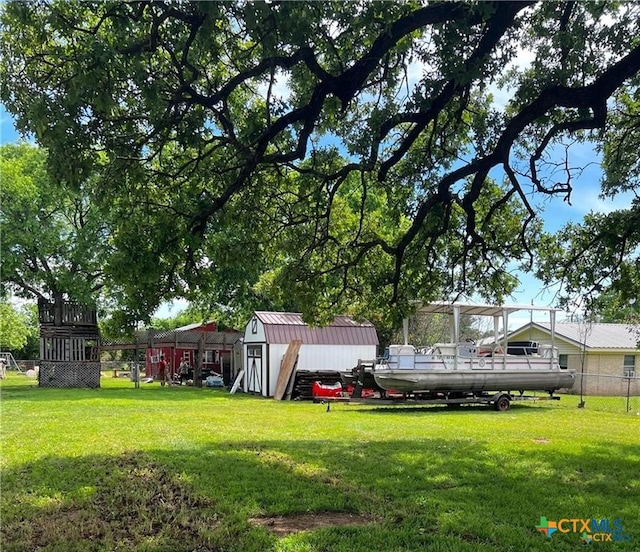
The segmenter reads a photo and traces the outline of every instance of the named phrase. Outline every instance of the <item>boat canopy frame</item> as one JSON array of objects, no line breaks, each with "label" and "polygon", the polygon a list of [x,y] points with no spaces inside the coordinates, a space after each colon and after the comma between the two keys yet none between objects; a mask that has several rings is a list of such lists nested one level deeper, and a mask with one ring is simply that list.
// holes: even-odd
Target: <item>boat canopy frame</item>
[{"label": "boat canopy frame", "polygon": [[[477,316],[491,316],[494,320],[494,337],[496,345],[500,342],[499,335],[500,320],[502,321],[503,331],[503,343],[505,354],[508,347],[508,319],[510,314],[521,311],[528,311],[545,312],[549,314],[550,332],[552,355],[555,348],[555,333],[556,313],[562,310],[552,307],[544,307],[529,305],[488,305],[452,302],[432,302],[428,303],[420,303],[414,314],[447,314],[453,318],[453,343],[460,343],[460,316],[464,315]],[[408,318],[403,319],[403,330],[404,344],[408,346]]]}]

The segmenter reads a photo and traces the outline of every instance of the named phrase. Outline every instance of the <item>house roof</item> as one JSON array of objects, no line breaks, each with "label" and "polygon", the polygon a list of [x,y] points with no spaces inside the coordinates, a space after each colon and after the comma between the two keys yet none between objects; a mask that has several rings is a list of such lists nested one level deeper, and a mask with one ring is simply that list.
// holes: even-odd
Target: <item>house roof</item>
[{"label": "house roof", "polygon": [[[595,323],[588,325],[584,323],[556,323],[555,328],[556,335],[579,346],[583,344],[589,349],[620,349],[629,350],[636,349],[640,338],[640,325],[619,324],[611,323]],[[546,323],[540,323],[532,322],[511,333],[511,335],[519,333],[529,327],[533,326],[550,333],[550,325]]]},{"label": "house roof", "polygon": [[347,316],[336,316],[331,323],[323,327],[311,327],[304,322],[300,313],[292,313],[256,311],[255,316],[263,323],[267,342],[288,344],[295,339],[300,339],[305,344],[363,345],[378,345],[378,337],[374,326],[368,322],[360,323]]}]

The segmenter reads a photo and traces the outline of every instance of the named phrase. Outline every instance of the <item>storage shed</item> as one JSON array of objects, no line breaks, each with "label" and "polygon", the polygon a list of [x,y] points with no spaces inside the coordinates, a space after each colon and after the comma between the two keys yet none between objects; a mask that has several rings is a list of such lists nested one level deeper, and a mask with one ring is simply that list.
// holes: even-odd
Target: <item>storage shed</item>
[{"label": "storage shed", "polygon": [[377,355],[378,339],[375,327],[369,322],[360,323],[346,316],[337,316],[329,325],[322,327],[312,327],[306,324],[299,313],[291,313],[256,311],[247,324],[244,334],[244,373],[243,387],[245,392],[256,393],[266,397],[273,396],[278,378],[281,362],[289,344],[294,340],[302,340],[298,358],[297,369],[311,371],[348,371],[357,365],[359,359],[374,359]]}]

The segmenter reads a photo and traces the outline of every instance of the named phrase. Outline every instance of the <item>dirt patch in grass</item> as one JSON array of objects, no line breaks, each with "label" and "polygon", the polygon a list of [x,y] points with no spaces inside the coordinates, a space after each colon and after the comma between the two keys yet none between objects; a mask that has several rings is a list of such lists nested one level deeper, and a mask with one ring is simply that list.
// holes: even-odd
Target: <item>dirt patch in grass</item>
[{"label": "dirt patch in grass", "polygon": [[544,438],[538,438],[533,440],[533,442],[537,444],[548,444],[550,441],[548,439]]},{"label": "dirt patch in grass", "polygon": [[372,518],[365,516],[350,513],[330,512],[307,514],[295,514],[284,516],[278,516],[250,518],[249,522],[254,525],[264,527],[271,532],[279,536],[285,536],[294,533],[305,531],[312,531],[323,528],[342,526],[364,525],[374,522]]},{"label": "dirt patch in grass", "polygon": [[[195,495],[173,473],[142,455],[128,454],[116,458],[104,459],[93,490],[85,499],[65,497],[58,502],[42,508],[25,519],[4,520],[2,531],[3,550],[15,551],[47,549],[66,550],[89,550],[88,542],[95,542],[96,549],[129,550],[155,546],[159,549],[176,550],[198,550],[210,528],[218,522],[214,513],[212,501]],[[58,469],[68,473],[78,469],[93,469],[91,465],[76,465],[59,462]]]}]

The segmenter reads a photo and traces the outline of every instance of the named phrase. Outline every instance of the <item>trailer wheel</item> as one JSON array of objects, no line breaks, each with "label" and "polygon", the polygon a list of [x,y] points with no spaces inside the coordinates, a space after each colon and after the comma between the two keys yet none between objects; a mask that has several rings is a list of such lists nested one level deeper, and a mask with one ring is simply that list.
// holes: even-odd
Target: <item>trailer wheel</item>
[{"label": "trailer wheel", "polygon": [[508,395],[501,395],[493,402],[494,409],[497,411],[504,412],[509,410],[510,406],[510,399]]}]

